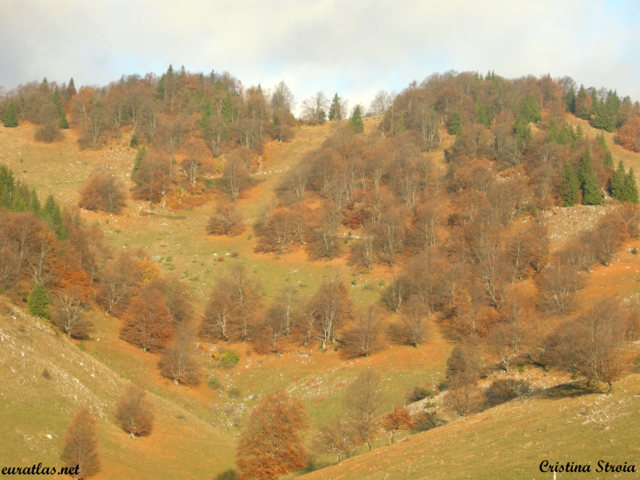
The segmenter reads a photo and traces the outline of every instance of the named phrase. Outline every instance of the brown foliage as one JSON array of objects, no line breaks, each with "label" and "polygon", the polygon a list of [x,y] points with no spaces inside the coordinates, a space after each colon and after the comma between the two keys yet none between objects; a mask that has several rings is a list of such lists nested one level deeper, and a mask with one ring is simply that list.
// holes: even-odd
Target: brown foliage
[{"label": "brown foliage", "polygon": [[118,214],[125,205],[125,194],[123,185],[116,178],[113,174],[103,173],[95,173],[85,184],[80,193],[79,207],[94,211],[102,211],[111,214]]},{"label": "brown foliage", "polygon": [[351,309],[352,305],[347,291],[342,283],[339,279],[334,277],[330,280],[322,284],[307,306],[307,310],[313,320],[313,332],[320,341],[322,350],[326,350],[328,344],[336,341],[337,333],[351,316]]},{"label": "brown foliage", "polygon": [[123,315],[124,324],[119,334],[121,338],[145,351],[156,352],[164,349],[173,336],[173,328],[170,313],[163,296],[159,289],[151,285],[145,285],[132,300]]},{"label": "brown foliage", "polygon": [[234,204],[228,201],[221,201],[216,204],[214,212],[210,218],[207,227],[207,233],[214,235],[229,235],[231,236],[238,235],[246,229],[241,216],[236,209]]},{"label": "brown foliage", "polygon": [[274,480],[281,476],[293,471],[300,469],[306,465],[307,456],[304,446],[303,436],[308,424],[303,404],[300,400],[290,397],[286,391],[278,391],[268,396],[263,398],[251,412],[246,426],[240,438],[236,453],[241,480]]},{"label": "brown foliage", "polygon": [[392,412],[384,416],[382,422],[383,428],[391,433],[390,442],[393,445],[395,432],[400,430],[413,428],[414,422],[412,417],[408,410],[402,407],[395,407]]},{"label": "brown foliage", "polygon": [[599,382],[606,383],[610,391],[613,382],[627,371],[630,364],[626,349],[629,332],[637,321],[634,315],[622,306],[619,301],[613,298],[604,298],[592,307],[582,312],[578,317],[563,324],[549,338],[547,347],[550,363],[574,374],[584,376],[588,382]]},{"label": "brown foliage", "polygon": [[640,152],[640,117],[636,114],[629,117],[623,125],[619,128],[615,137],[615,141],[621,145],[626,149],[631,151]]},{"label": "brown foliage", "polygon": [[86,408],[77,412],[65,435],[64,445],[61,457],[66,467],[71,468],[78,466],[76,478],[84,479],[94,475],[99,472],[101,468],[98,451],[96,428],[96,420]]},{"label": "brown foliage", "polygon": [[53,308],[51,318],[54,324],[70,337],[80,339],[88,337],[93,325],[91,321],[87,318],[85,311],[86,303],[86,299],[79,288],[73,287],[69,287],[57,293],[57,298]]},{"label": "brown foliage", "polygon": [[100,272],[99,285],[96,297],[99,304],[110,314],[119,315],[126,309],[131,299],[137,292],[139,282],[143,280],[144,273],[139,260],[131,253],[127,251],[121,251],[117,258],[108,262]]},{"label": "brown foliage", "polygon": [[268,218],[255,225],[255,230],[258,237],[258,243],[256,247],[256,251],[282,253],[288,251],[291,245],[303,243],[306,235],[307,227],[306,218],[308,214],[307,208],[300,204],[296,204],[289,207],[280,207],[273,210]]},{"label": "brown foliage", "polygon": [[417,296],[411,296],[404,305],[401,310],[400,322],[391,326],[389,332],[390,337],[398,343],[410,345],[417,347],[426,340],[428,333],[429,319],[431,312],[427,305]]},{"label": "brown foliage", "polygon": [[160,370],[162,375],[177,384],[196,386],[201,382],[201,376],[200,366],[197,358],[197,350],[193,333],[190,332],[187,327],[182,327],[174,339],[163,352],[159,365]]},{"label": "brown foliage", "polygon": [[132,438],[138,436],[149,436],[152,430],[154,418],[153,409],[146,397],[146,392],[138,386],[134,384],[130,384],[120,398],[118,402],[115,415],[118,425],[126,432],[130,434]]},{"label": "brown foliage", "polygon": [[251,179],[243,154],[237,151],[229,153],[221,180],[221,184],[222,190],[232,202],[236,202],[242,191],[249,187]]},{"label": "brown foliage", "polygon": [[546,269],[537,280],[540,297],[540,306],[545,309],[554,312],[561,313],[565,313],[571,310],[575,303],[578,291],[583,288],[584,282],[584,275],[575,266],[556,262]]},{"label": "brown foliage", "polygon": [[365,313],[357,314],[353,325],[350,329],[346,330],[343,336],[343,353],[346,357],[350,358],[363,356],[366,357],[383,348],[380,339],[380,327],[381,323],[380,314],[375,307],[370,306]]},{"label": "brown foliage", "polygon": [[336,461],[340,461],[343,455],[349,456],[350,452],[359,442],[358,433],[354,426],[353,422],[341,417],[337,417],[318,427],[318,432],[313,440],[313,449],[319,452],[336,455]]},{"label": "brown foliage", "polygon": [[347,415],[356,433],[355,438],[358,443],[366,443],[370,451],[371,443],[379,428],[379,422],[376,415],[380,408],[383,401],[383,394],[381,388],[381,376],[369,368],[358,375],[354,380],[347,388],[344,399],[345,407],[347,411]]}]

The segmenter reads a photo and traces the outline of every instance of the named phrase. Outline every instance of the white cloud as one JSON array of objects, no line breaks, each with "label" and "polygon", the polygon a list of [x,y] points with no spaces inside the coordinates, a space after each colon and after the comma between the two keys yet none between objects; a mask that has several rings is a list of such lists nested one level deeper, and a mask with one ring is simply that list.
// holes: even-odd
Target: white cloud
[{"label": "white cloud", "polygon": [[377,89],[400,90],[412,80],[421,80],[432,73],[450,70],[492,71],[508,77],[549,74],[555,77],[569,75],[584,85],[605,86],[640,100],[638,48],[640,43],[639,8],[635,3],[591,2],[587,5],[578,0],[500,1],[423,1],[351,0],[347,2],[294,0],[202,1],[119,0],[108,2],[81,0],[3,0],[0,4],[0,84],[7,88],[44,77],[61,82],[73,76],[78,84],[104,84],[129,73],[163,72],[170,63],[194,71],[228,70],[246,85],[260,83],[267,88],[284,79],[300,102],[320,89],[330,96],[337,90],[352,106],[359,102],[367,105]]}]

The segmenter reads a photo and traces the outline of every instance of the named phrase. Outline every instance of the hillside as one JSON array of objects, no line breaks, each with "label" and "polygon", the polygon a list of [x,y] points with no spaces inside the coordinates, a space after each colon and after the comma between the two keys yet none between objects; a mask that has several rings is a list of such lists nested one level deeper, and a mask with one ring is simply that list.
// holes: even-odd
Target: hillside
[{"label": "hillside", "polygon": [[[156,281],[169,289],[182,284],[196,331],[214,300],[225,295],[223,279],[245,275],[252,302],[244,320],[254,331],[223,336],[194,335],[201,382],[191,387],[162,376],[158,364],[162,353],[151,353],[124,336],[122,326],[133,317],[130,298],[117,310],[108,314],[98,289],[106,283],[99,270],[84,310],[94,325],[88,338],[72,340],[50,323],[22,312],[34,280],[26,273],[19,279],[22,290],[8,286],[0,300],[0,422],[8,428],[0,453],[13,464],[58,464],[64,432],[78,407],[87,405],[97,417],[103,471],[94,478],[210,478],[237,465],[234,453],[251,409],[265,396],[280,388],[301,400],[310,421],[305,441],[314,467],[328,467],[301,477],[310,479],[373,478],[542,478],[536,469],[541,460],[640,462],[633,438],[640,425],[634,414],[640,406],[637,362],[628,376],[615,377],[613,394],[582,387],[582,374],[541,355],[552,337],[604,296],[615,295],[624,307],[637,305],[640,268],[637,207],[629,204],[622,210],[608,192],[614,168],[604,162],[609,152],[614,166],[621,160],[639,179],[640,156],[615,145],[612,134],[593,130],[585,120],[563,115],[571,140],[548,140],[549,110],[534,121],[523,120],[527,97],[519,90],[508,99],[509,107],[483,125],[474,119],[476,108],[487,113],[500,78],[474,79],[477,90],[486,89],[486,104],[461,101],[464,129],[449,133],[453,109],[419,92],[429,84],[405,90],[387,115],[365,118],[361,134],[340,122],[295,125],[288,141],[266,140],[245,156],[247,180],[233,206],[247,228],[238,235],[207,235],[210,216],[228,200],[224,185],[227,167],[237,161],[239,147],[216,156],[202,149],[203,167],[195,185],[187,185],[184,171],[167,174],[170,193],[159,202],[139,195],[140,179],[131,173],[141,150],[129,143],[136,133],[130,125],[118,127],[119,138],[105,134],[102,148],[79,150],[77,129],[65,130],[61,140],[48,144],[33,142],[39,126],[25,121],[17,128],[0,128],[0,164],[10,167],[18,181],[36,189],[42,200],[50,193],[62,207],[76,207],[84,184],[97,171],[107,172],[123,184],[127,203],[119,214],[82,210],[80,216],[87,224],[98,227],[110,249],[101,266],[105,271],[117,264],[119,252],[129,252],[142,273],[129,288],[133,299]],[[416,389],[436,393],[438,418],[447,424],[419,434],[398,433],[399,443],[387,447],[388,433],[353,438],[343,452],[357,455],[334,466],[335,455],[316,446],[315,438],[330,421],[347,417],[347,390],[362,373],[371,371],[379,373],[377,418],[406,403]],[[495,342],[500,327],[516,325],[523,318],[523,342],[510,355],[512,376],[530,379],[534,393],[479,413],[458,416],[441,392],[452,373],[447,361],[461,345],[477,347],[472,384],[480,391],[504,376]],[[156,407],[156,425],[151,436],[133,440],[113,423],[115,404],[130,380],[142,384]],[[541,300],[549,266],[575,268],[575,297],[566,309],[546,310]],[[595,183],[599,203],[561,207],[562,164],[579,173],[584,163]],[[343,323],[325,337],[327,348],[323,350],[319,292],[333,281],[346,308]],[[271,312],[286,292],[295,300],[296,325],[269,345]],[[267,227],[285,211],[284,230],[301,221],[304,233],[289,234],[280,248],[269,243]],[[169,158],[162,131],[147,137],[153,160]],[[631,326],[624,339],[625,359],[637,354],[635,331]],[[290,172],[298,173],[306,183],[298,199],[292,193]],[[317,253],[312,244],[319,239],[331,241],[338,253]],[[397,330],[417,318],[418,341]],[[350,352],[346,346],[354,338],[367,341],[369,350]],[[191,122],[190,145],[203,143],[197,122]],[[367,312],[374,312],[375,326],[360,338]],[[175,169],[189,154],[186,147],[167,163]],[[562,97],[545,91],[544,97],[558,110]],[[220,360],[228,350],[240,360],[228,366]],[[168,129],[174,110],[167,104],[163,126]],[[426,97],[447,114],[424,108]],[[375,254],[359,258],[369,239]],[[518,132],[514,112],[527,128]],[[610,239],[612,251],[596,250]],[[523,264],[519,247],[530,249]],[[638,317],[633,307],[625,320]],[[305,321],[312,323],[304,338]]]}]

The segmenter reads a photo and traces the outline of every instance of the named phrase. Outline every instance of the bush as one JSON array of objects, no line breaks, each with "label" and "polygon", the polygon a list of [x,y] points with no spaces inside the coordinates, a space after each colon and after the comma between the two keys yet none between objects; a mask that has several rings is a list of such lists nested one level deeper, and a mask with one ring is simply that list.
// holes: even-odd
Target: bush
[{"label": "bush", "polygon": [[219,361],[219,365],[224,368],[230,368],[228,369],[234,368],[237,364],[239,360],[239,354],[232,350],[226,350]]},{"label": "bush", "polygon": [[226,471],[217,475],[214,479],[215,480],[239,480],[239,477],[235,469],[230,469]]},{"label": "bush", "polygon": [[501,379],[493,382],[489,388],[485,391],[486,403],[487,407],[492,407],[519,397],[529,394],[531,390],[529,385],[527,382],[513,379]]},{"label": "bush", "polygon": [[239,388],[237,387],[232,387],[229,391],[228,393],[229,397],[234,398],[238,398],[241,396],[241,392]]},{"label": "bush", "polygon": [[432,391],[424,387],[416,386],[406,397],[407,401],[411,403],[419,401],[425,398],[432,398],[434,395]]},{"label": "bush", "polygon": [[222,386],[221,382],[215,377],[210,377],[207,382],[208,387],[215,390],[221,388]]}]

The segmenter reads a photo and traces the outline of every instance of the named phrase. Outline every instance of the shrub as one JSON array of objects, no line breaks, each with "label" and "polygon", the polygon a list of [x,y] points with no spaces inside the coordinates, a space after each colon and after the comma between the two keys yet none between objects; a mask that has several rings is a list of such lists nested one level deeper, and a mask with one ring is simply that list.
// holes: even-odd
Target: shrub
[{"label": "shrub", "polygon": [[531,390],[529,385],[527,382],[513,379],[500,379],[493,382],[489,388],[485,391],[486,403],[487,407],[492,407],[499,404],[504,403],[516,398],[529,394]]},{"label": "shrub", "polygon": [[221,367],[230,369],[235,367],[239,360],[239,354],[232,350],[225,351],[220,360],[219,363]]},{"label": "shrub", "polygon": [[221,382],[215,377],[210,377],[207,382],[208,387],[215,390],[221,388],[222,386]]},{"label": "shrub", "polygon": [[432,398],[434,395],[432,391],[424,387],[416,386],[406,397],[407,401],[411,403],[419,401],[425,398]]}]

